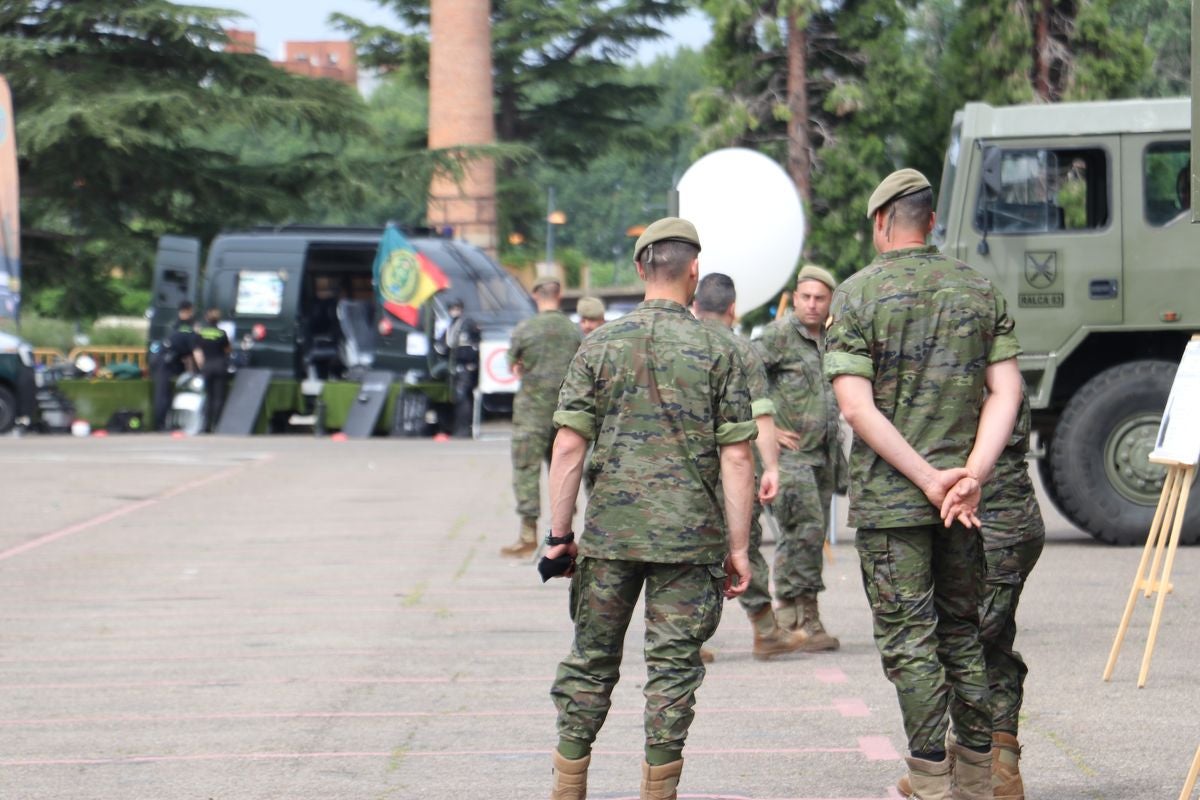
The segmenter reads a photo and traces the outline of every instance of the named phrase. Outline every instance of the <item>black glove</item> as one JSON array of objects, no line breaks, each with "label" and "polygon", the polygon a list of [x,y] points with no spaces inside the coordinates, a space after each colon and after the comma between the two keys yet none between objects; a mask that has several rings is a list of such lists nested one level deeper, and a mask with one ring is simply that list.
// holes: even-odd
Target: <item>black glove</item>
[{"label": "black glove", "polygon": [[537,567],[538,572],[542,577],[543,583],[554,577],[562,576],[571,568],[575,560],[572,556],[565,554],[553,559],[543,556],[539,561]]}]

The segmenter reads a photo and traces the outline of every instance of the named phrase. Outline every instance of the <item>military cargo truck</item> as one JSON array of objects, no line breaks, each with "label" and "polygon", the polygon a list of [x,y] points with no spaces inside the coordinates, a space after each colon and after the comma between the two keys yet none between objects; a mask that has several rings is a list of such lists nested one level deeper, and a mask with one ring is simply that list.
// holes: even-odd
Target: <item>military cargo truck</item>
[{"label": "military cargo truck", "polygon": [[[998,107],[971,103],[955,115],[938,198],[934,244],[991,278],[1005,295],[1025,354],[1019,360],[1034,413],[1035,452],[1044,488],[1063,515],[1096,538],[1114,544],[1144,543],[1163,484],[1165,469],[1148,461],[1174,374],[1188,338],[1200,329],[1200,227],[1190,224],[1190,101],[1184,98]],[[1200,541],[1200,503],[1192,503],[1185,520],[1184,542]]]}]

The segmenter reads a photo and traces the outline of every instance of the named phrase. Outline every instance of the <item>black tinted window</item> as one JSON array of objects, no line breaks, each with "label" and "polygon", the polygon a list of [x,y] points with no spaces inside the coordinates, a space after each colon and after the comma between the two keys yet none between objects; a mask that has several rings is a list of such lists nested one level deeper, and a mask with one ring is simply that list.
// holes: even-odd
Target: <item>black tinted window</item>
[{"label": "black tinted window", "polygon": [[1190,208],[1190,151],[1188,141],[1154,143],[1146,148],[1143,164],[1144,206],[1146,220],[1151,226],[1160,227],[1174,220]]}]

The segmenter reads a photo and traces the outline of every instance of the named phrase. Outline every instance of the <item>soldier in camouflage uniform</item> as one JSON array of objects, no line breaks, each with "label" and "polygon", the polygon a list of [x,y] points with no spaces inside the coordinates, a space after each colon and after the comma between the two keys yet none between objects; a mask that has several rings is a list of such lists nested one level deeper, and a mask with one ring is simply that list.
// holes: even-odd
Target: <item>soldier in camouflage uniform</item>
[{"label": "soldier in camouflage uniform", "polygon": [[519,324],[513,331],[508,357],[510,368],[522,381],[513,403],[513,435],[511,448],[514,492],[521,524],[518,540],[500,551],[503,556],[522,558],[532,555],[537,550],[537,525],[540,512],[540,475],[543,461],[549,462],[554,434],[553,416],[560,387],[567,369],[581,342],[580,330],[559,310],[561,287],[557,279],[541,278],[534,285],[532,291],[539,313]]},{"label": "soldier in camouflage uniform", "polygon": [[[633,312],[600,328],[585,340],[565,379],[554,418],[558,427],[550,476],[552,523],[546,558],[573,557],[569,608],[576,629],[571,651],[559,666],[551,693],[558,711],[559,744],[554,756],[555,780],[551,800],[583,800],[591,746],[608,713],[621,662],[625,631],[644,588],[646,681],[644,686],[646,744],[640,797],[644,800],[674,800],[682,767],[682,749],[694,712],[695,693],[705,674],[699,649],[718,627],[723,599],[743,593],[751,577],[748,556],[749,521],[754,495],[753,459],[749,443],[756,435],[744,368],[727,337],[702,326],[686,309],[697,286],[699,241],[693,226],[684,220],[668,217],[649,226],[635,245],[636,268],[646,283],[646,299]],[[581,539],[576,543],[570,526],[583,470],[595,478]],[[718,479],[724,490],[724,510],[717,500]],[[595,445],[585,466],[588,443]]]},{"label": "soldier in camouflage uniform", "polygon": [[582,336],[586,336],[604,324],[606,309],[602,300],[595,297],[588,296],[580,299],[577,304],[576,309],[579,316],[579,325]]},{"label": "soldier in camouflage uniform", "polygon": [[[1021,381],[1015,358],[1020,351],[1003,298],[986,278],[924,243],[934,223],[932,190],[926,178],[914,170],[902,170],[886,178],[867,204],[878,258],[842,284],[835,294],[824,365],[842,411],[856,434],[850,462],[850,524],[858,528],[856,540],[866,593],[873,612],[875,637],[886,675],[895,684],[908,739],[910,796],[930,800],[949,798],[953,779],[955,800],[991,798],[992,717],[983,649],[978,638],[982,555],[979,535],[965,526],[976,523],[980,489],[1011,435],[1020,401]],[[946,755],[947,711],[955,729],[954,759]]]},{"label": "soldier in camouflage uniform", "polygon": [[[705,327],[728,337],[747,369],[747,383],[758,433],[754,446],[760,458],[756,464],[760,469],[758,503],[769,504],[775,500],[779,483],[779,448],[776,440],[774,418],[775,406],[769,395],[768,381],[761,359],[749,341],[734,334],[731,329],[735,319],[736,288],[732,279],[722,273],[709,273],[699,283],[692,311]],[[807,637],[779,625],[773,608],[769,587],[770,570],[761,553],[762,531],[758,521],[762,506],[756,503],[751,519],[750,538],[751,581],[748,589],[738,599],[749,617],[753,628],[753,657],[762,660],[801,649]],[[702,652],[705,661],[712,661],[712,655],[706,648]]]},{"label": "soldier in camouflage uniform", "polygon": [[[993,790],[995,800],[1024,800],[1023,782],[1019,770],[1018,718],[1023,699],[1023,683],[1028,670],[1020,654],[1013,649],[1016,633],[1015,614],[1024,584],[1040,556],[1044,545],[1045,528],[1026,460],[1031,426],[1028,398],[1023,392],[1020,412],[1011,439],[997,461],[992,479],[985,486],[979,515],[986,566],[986,583],[980,598],[980,638],[983,646],[991,698],[993,733],[992,750]],[[905,795],[910,788],[906,779],[901,779],[900,790]]]},{"label": "soldier in camouflage uniform", "polygon": [[775,559],[776,614],[781,626],[798,631],[804,640],[804,651],[837,650],[840,640],[827,633],[819,616],[818,593],[826,589],[822,579],[824,543],[829,526],[830,507],[842,455],[839,437],[838,408],[829,382],[823,377],[821,360],[825,350],[825,327],[836,280],[828,271],[814,265],[803,266],[798,277],[793,314],[779,318],[766,327],[757,345],[771,382],[771,393],[783,447],[780,458],[780,494],[774,510],[781,531]]}]

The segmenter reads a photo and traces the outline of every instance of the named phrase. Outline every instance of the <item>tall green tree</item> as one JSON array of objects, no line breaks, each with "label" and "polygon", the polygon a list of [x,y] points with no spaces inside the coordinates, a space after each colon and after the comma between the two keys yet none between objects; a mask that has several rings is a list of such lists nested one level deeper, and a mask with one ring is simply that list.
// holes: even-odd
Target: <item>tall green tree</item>
[{"label": "tall green tree", "polygon": [[359,129],[363,112],[357,96],[342,85],[292,76],[258,55],[226,52],[224,26],[235,13],[156,0],[45,0],[5,3],[0,10],[0,68],[12,85],[19,147],[26,291],[58,286],[59,314],[70,317],[89,316],[112,302],[109,272],[114,265],[143,280],[155,236],[170,229],[208,235],[223,225],[286,218],[295,213],[307,188],[336,176],[333,157],[314,145],[284,156],[268,154],[251,161],[211,141],[216,132],[236,128],[247,138],[281,127],[311,138],[318,131],[330,139]]},{"label": "tall green tree", "polygon": [[1152,97],[1189,95],[1191,86],[1190,57],[1192,0],[1122,0],[1111,7],[1111,24],[1123,30],[1143,33],[1143,41],[1152,55],[1153,62],[1137,89],[1138,94]]},{"label": "tall green tree", "polygon": [[[640,44],[663,37],[662,23],[687,11],[689,0],[574,0],[568,3],[548,3],[543,0],[494,0],[492,7],[492,47],[497,135],[502,142],[527,144],[541,159],[559,169],[579,168],[613,147],[641,147],[651,139],[642,123],[646,112],[658,102],[658,87],[626,80],[623,65]],[[369,25],[346,15],[334,14],[332,20],[355,39],[363,65],[387,71],[403,70],[428,86],[429,0],[376,0],[396,14],[401,30]],[[544,190],[530,179],[528,167],[503,161],[498,166],[501,235],[534,228],[533,221],[544,215]]]}]

